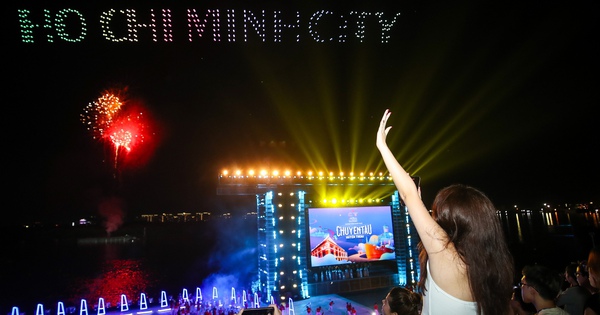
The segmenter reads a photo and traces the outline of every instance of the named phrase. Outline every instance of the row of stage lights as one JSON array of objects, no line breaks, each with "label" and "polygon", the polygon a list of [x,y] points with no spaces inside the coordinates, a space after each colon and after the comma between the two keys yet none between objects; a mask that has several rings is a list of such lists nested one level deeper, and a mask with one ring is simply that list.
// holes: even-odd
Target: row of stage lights
[{"label": "row of stage lights", "polygon": [[[161,291],[160,298],[160,304],[156,310],[150,309],[146,293],[140,293],[139,308],[136,312],[128,307],[132,304],[128,300],[126,294],[121,294],[119,306],[121,315],[142,315],[156,313],[174,312],[165,291]],[[257,293],[251,293],[253,296],[253,301],[249,299],[250,296],[243,289],[239,309],[245,305],[250,308],[258,308],[262,306]],[[190,296],[187,289],[184,288],[180,296],[184,301],[196,304],[204,302],[201,289],[197,287],[195,296]],[[100,297],[97,304],[94,307],[95,311],[95,315],[106,315],[110,304],[106,303],[104,298]],[[84,298],[80,301],[79,315],[94,315],[94,311],[88,310],[88,301]],[[56,315],[63,315],[67,314],[64,302],[60,301],[57,304]],[[213,286],[212,297],[212,302],[218,302],[219,308],[224,306],[218,296],[217,288]],[[41,315],[48,314],[49,310],[45,310],[43,303],[37,303],[35,315]],[[235,290],[232,286],[231,293],[231,307],[238,303]],[[20,311],[19,307],[13,306],[9,315],[21,315],[26,313]],[[268,304],[275,304],[273,296],[269,296]],[[293,301],[290,297],[288,304],[289,308],[293,310]],[[285,296],[280,298],[284,300]]]},{"label": "row of stage lights", "polygon": [[223,170],[219,177],[236,178],[242,179],[251,178],[265,179],[272,178],[286,179],[284,178],[295,179],[327,179],[334,180],[332,179],[366,180],[364,179],[373,180],[386,180],[390,181],[392,180],[391,176],[384,175],[382,171],[377,174],[373,172],[368,173],[362,172],[357,175],[353,172],[348,173],[347,176],[343,171],[336,175],[334,172],[325,173],[321,171],[315,172],[310,171],[303,173],[300,171],[293,173],[290,171],[285,171],[281,172],[277,170],[274,170],[270,172],[265,170],[257,171],[251,169],[245,172],[238,170],[232,172],[228,170]]},{"label": "row of stage lights", "polygon": [[[333,197],[334,198],[316,200],[315,203],[322,205],[333,205],[331,206],[340,205],[340,206],[345,205],[349,206],[353,205],[374,204],[383,203],[386,199],[376,198],[363,198],[351,199],[353,198],[345,199],[340,199]],[[279,208],[283,208],[284,204],[278,204],[277,207]],[[290,208],[295,208],[295,204],[290,204]],[[313,203],[313,201],[309,201],[309,203]]]}]

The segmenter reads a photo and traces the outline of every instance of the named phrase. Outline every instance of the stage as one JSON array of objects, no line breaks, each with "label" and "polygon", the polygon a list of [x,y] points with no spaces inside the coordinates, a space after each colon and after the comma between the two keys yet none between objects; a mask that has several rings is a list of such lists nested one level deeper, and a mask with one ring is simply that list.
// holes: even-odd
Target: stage
[{"label": "stage", "polygon": [[[317,296],[302,300],[293,301],[293,307],[287,307],[288,301],[285,301],[286,305],[283,315],[309,315],[307,311],[309,306],[312,309],[310,315],[317,315],[317,308],[321,307],[321,315],[348,315],[347,308],[347,302],[357,311],[354,315],[373,315],[374,310],[374,306],[377,302],[380,311],[381,309],[381,300],[384,299],[387,293],[392,288],[386,288],[359,292],[353,292],[342,295],[332,294]],[[169,307],[163,307],[156,305],[150,305],[147,309],[143,310],[135,309],[130,309],[127,311],[123,311],[111,309],[106,311],[105,315],[184,315],[185,312],[177,312],[177,309],[173,309]],[[93,310],[89,310],[88,315],[102,315]],[[19,314],[10,314],[13,315],[26,315],[26,312],[19,312]],[[333,303],[330,311],[329,305],[333,300]],[[204,315],[193,312],[189,314]],[[82,315],[77,312],[76,315]]]}]

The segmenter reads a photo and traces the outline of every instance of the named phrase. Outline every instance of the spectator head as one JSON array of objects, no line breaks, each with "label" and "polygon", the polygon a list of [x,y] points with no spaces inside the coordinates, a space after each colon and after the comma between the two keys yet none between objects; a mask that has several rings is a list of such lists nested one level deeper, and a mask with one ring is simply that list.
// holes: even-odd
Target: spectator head
[{"label": "spectator head", "polygon": [[564,276],[566,281],[570,284],[575,285],[577,285],[577,276],[576,276],[578,264],[577,262],[570,262],[565,268]]},{"label": "spectator head", "polygon": [[559,273],[547,267],[539,265],[530,265],[523,268],[522,274],[521,285],[523,298],[524,302],[533,303],[535,293],[531,290],[535,290],[540,297],[544,300],[554,300],[557,296],[561,289],[562,280]]},{"label": "spectator head", "polygon": [[383,315],[418,315],[420,312],[422,301],[421,295],[402,287],[393,287],[387,295],[385,299],[382,300],[382,311]]},{"label": "spectator head", "polygon": [[587,260],[586,260],[579,262],[576,273],[577,282],[578,282],[580,286],[587,286],[589,283],[588,265]]}]

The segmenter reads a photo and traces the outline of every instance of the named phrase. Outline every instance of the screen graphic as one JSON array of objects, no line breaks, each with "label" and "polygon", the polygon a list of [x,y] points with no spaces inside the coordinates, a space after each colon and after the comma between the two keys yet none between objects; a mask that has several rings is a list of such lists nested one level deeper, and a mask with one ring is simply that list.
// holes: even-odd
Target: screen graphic
[{"label": "screen graphic", "polygon": [[311,267],[316,267],[364,262],[373,262],[387,260],[396,260],[392,224],[391,206],[369,206],[367,207],[314,208],[308,208],[310,257]]}]

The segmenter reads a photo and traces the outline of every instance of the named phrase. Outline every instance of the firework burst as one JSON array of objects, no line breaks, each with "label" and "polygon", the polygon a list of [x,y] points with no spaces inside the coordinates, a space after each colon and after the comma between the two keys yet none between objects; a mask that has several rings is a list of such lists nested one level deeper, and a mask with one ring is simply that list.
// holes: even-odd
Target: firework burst
[{"label": "firework burst", "polygon": [[126,153],[130,152],[133,148],[143,143],[146,136],[145,134],[147,126],[142,111],[133,111],[130,113],[122,113],[112,121],[112,122],[104,137],[108,141],[114,146],[115,158],[115,166],[117,165],[120,151],[124,151]]},{"label": "firework burst", "polygon": [[101,139],[108,128],[110,127],[115,116],[120,110],[123,105],[121,98],[116,94],[106,91],[101,97],[85,106],[84,111],[80,116],[80,119],[91,133],[94,139]]},{"label": "firework burst", "polygon": [[96,100],[86,105],[80,119],[95,140],[99,140],[112,147],[114,154],[114,160],[115,174],[119,165],[119,161],[123,161],[124,157],[136,148],[144,144],[149,128],[148,121],[139,103],[132,105],[130,100],[125,101],[125,90],[120,90],[106,91]]}]

